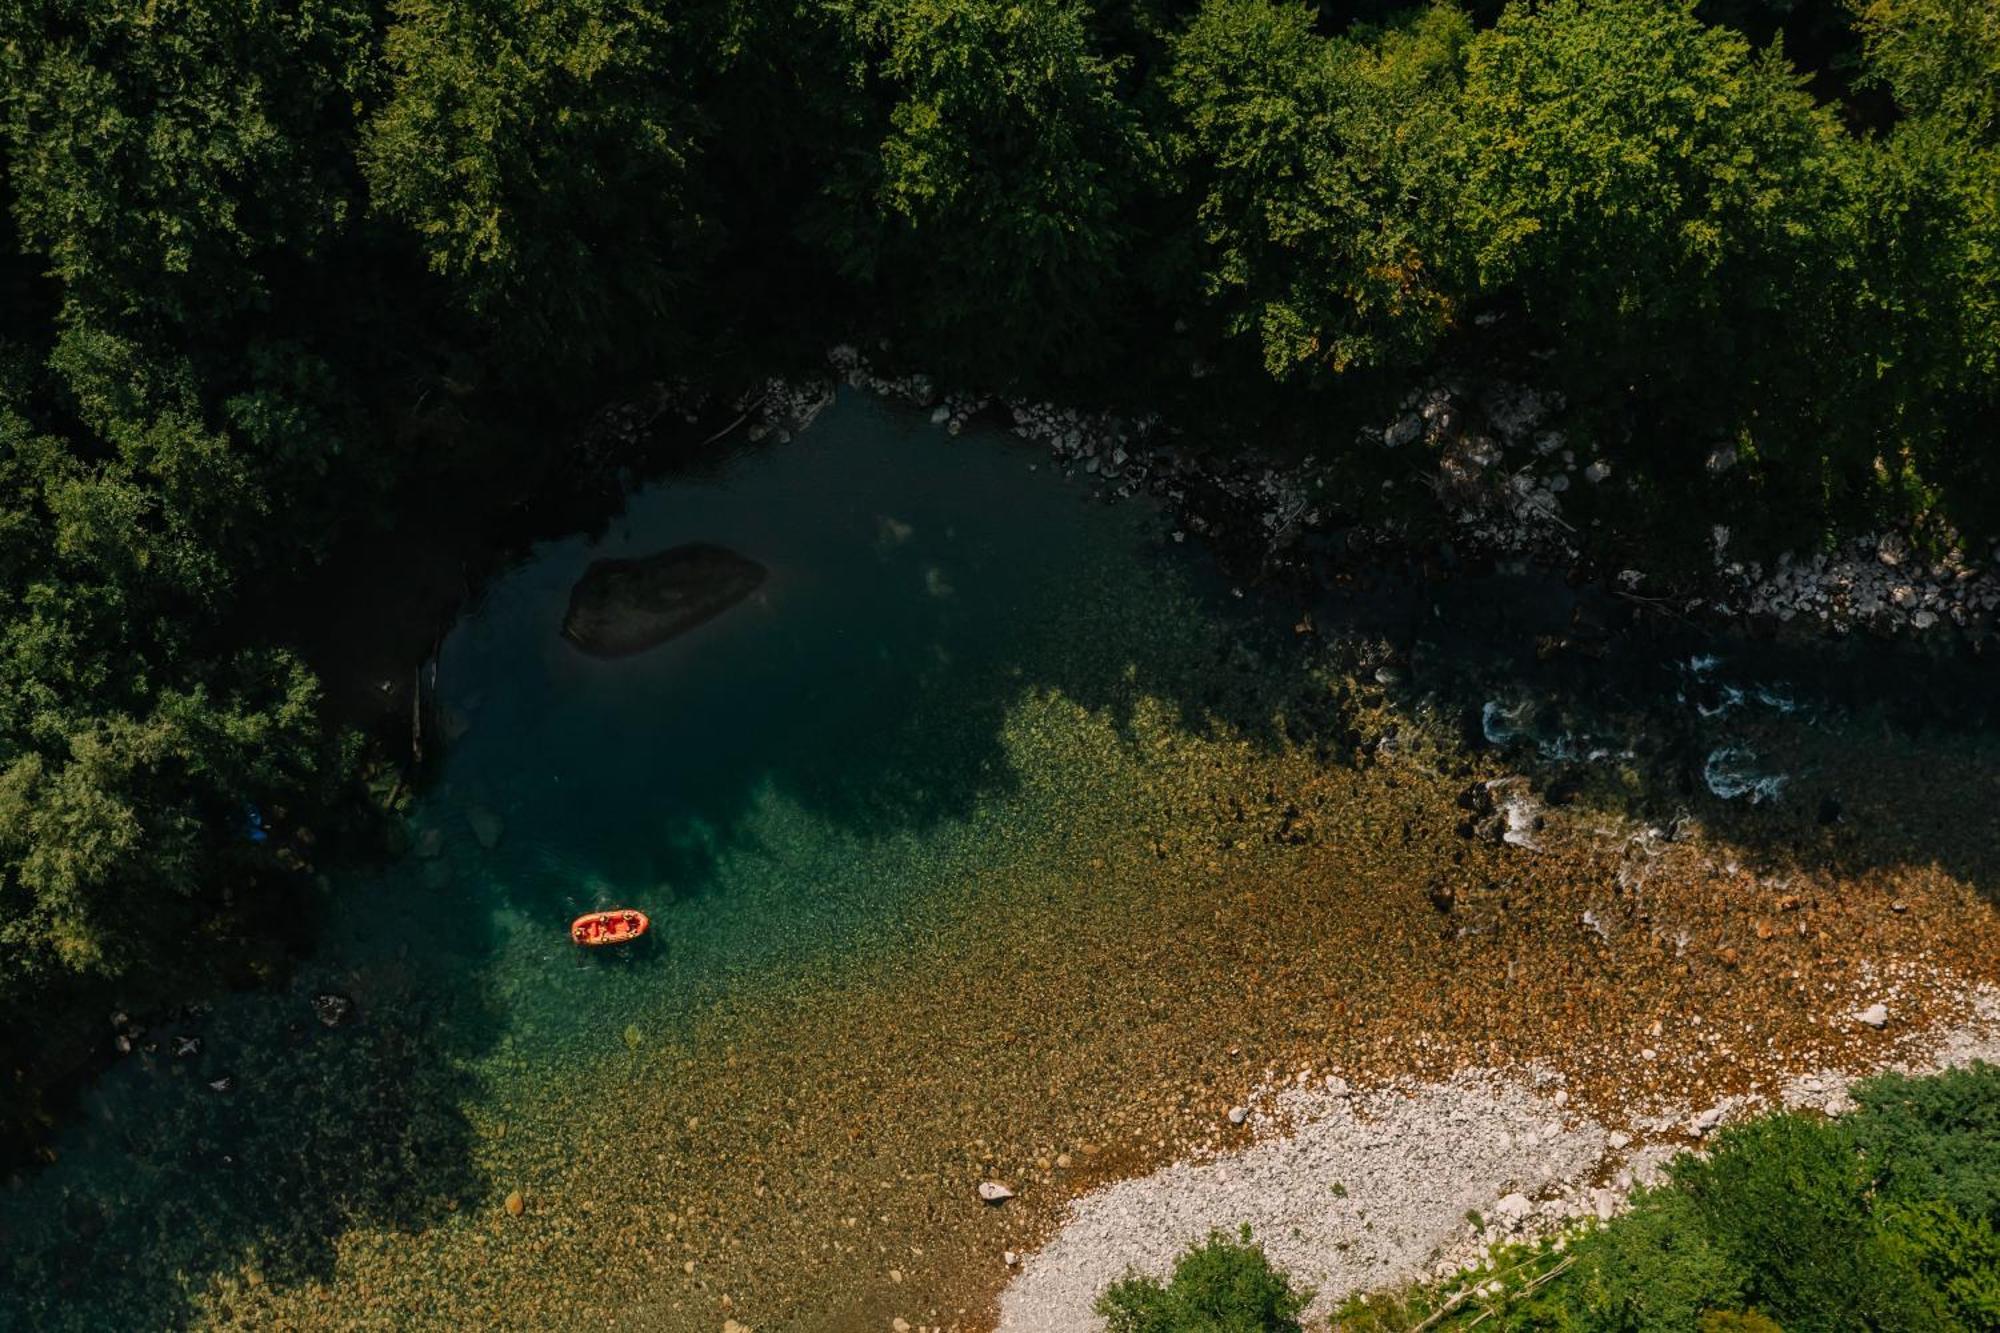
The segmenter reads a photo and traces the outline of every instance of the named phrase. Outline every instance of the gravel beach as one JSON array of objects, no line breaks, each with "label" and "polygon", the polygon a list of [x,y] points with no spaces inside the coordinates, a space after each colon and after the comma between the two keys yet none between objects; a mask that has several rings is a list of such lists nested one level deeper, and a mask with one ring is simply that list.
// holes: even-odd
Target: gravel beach
[{"label": "gravel beach", "polygon": [[[1087,1333],[1103,1326],[1090,1312],[1097,1294],[1130,1271],[1165,1278],[1180,1253],[1210,1232],[1248,1225],[1276,1264],[1317,1294],[1307,1318],[1322,1318],[1347,1294],[1423,1279],[1477,1260],[1493,1240],[1556,1230],[1579,1218],[1613,1216],[1634,1182],[1648,1183],[1669,1156],[1699,1149],[1699,1134],[1729,1120],[1780,1105],[1836,1113],[1850,1105],[1845,1091],[1855,1071],[1819,1070],[1788,1079],[1776,1099],[1738,1096],[1717,1107],[1650,1107],[1627,1112],[1645,1137],[1572,1113],[1560,1077],[1545,1071],[1468,1069],[1444,1081],[1355,1092],[1337,1079],[1261,1089],[1248,1122],[1259,1136],[1254,1146],[1184,1160],[1144,1176],[1105,1186],[1075,1201],[1051,1241],[1027,1257],[1000,1297],[999,1333]],[[1886,1066],[1915,1074],[2000,1057],[2000,990],[1987,986],[1967,996],[1965,1021],[1912,1039],[1911,1051]]]}]

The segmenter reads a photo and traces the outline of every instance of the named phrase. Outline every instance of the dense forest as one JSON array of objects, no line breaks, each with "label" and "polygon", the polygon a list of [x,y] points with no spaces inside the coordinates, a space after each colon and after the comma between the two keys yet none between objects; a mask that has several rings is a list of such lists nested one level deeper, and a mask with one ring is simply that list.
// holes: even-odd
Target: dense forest
[{"label": "dense forest", "polygon": [[32,1002],[105,995],[225,934],[299,871],[299,824],[350,801],[361,756],[281,607],[351,552],[508,478],[560,475],[571,422],[630,386],[659,378],[722,382],[862,337],[951,381],[1284,432],[1335,452],[1354,437],[1347,411],[1504,331],[1646,494],[1671,500],[1719,446],[1735,454],[1734,503],[1793,545],[1892,523],[1941,543],[2000,532],[2000,9],[1986,0],[1552,0],[1422,7],[1259,0],[281,0],[25,0],[0,15],[0,633],[0,992],[19,1040]]}]

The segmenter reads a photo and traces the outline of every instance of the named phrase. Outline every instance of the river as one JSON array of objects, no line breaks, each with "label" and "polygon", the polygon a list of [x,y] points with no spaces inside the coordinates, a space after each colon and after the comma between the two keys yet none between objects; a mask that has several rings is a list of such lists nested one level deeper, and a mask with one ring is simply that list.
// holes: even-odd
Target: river
[{"label": "river", "polygon": [[[1405,576],[1302,609],[1232,586],[1143,503],[1106,507],[998,431],[949,437],[917,416],[848,394],[802,437],[639,492],[601,535],[547,542],[485,589],[438,656],[446,755],[409,816],[409,854],[326,885],[317,952],[282,991],[221,997],[167,1020],[91,1089],[55,1160],[0,1199],[9,1327],[690,1328],[980,1327],[1015,1251],[1031,1248],[1079,1191],[1229,1137],[1223,1113],[1253,1083],[1308,1066],[1357,1079],[1530,1059],[1562,1067],[1585,1103],[1751,1084],[1794,1059],[1885,1059],[1894,1039],[1828,1021],[1895,977],[1898,1029],[1949,1014],[1949,978],[1995,979],[1998,765],[1990,705],[1959,668],[1866,648],[1803,654],[1628,627],[1624,609],[1524,575],[1435,586]],[[570,589],[590,561],[701,540],[729,545],[771,570],[754,597],[669,645],[619,661],[586,658],[557,634]],[[609,957],[568,943],[571,916],[614,904],[650,913],[650,939]],[[1467,835],[1469,784],[1522,772],[1534,803]],[[1649,1037],[1661,1017],[1698,1011],[1727,1041]],[[316,1018],[319,993],[353,1001],[337,1027]],[[974,1193],[989,1178],[1020,1195],[996,1208]],[[1640,1045],[1660,1048],[1640,1083],[1629,1066]]]}]

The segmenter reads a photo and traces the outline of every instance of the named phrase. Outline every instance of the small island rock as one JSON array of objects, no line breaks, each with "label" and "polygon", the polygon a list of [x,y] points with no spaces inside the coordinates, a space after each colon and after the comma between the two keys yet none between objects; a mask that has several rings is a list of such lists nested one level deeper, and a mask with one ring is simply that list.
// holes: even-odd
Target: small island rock
[{"label": "small island rock", "polygon": [[768,575],[764,566],[726,549],[709,543],[691,543],[637,559],[594,560],[572,590],[561,633],[580,650],[595,657],[616,658],[648,650],[720,614],[760,587]]}]

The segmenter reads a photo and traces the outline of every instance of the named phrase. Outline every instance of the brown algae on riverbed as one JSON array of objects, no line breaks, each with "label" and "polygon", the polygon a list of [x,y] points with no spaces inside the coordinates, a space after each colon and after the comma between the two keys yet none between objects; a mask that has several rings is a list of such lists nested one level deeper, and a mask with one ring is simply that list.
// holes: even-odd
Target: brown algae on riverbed
[{"label": "brown algae on riverbed", "polygon": [[[206,1315],[277,1327],[511,1327],[752,1328],[983,1327],[1011,1250],[1026,1251],[1053,1228],[1065,1200],[1096,1181],[1145,1170],[1228,1133],[1222,1113],[1253,1085],[1306,1068],[1356,1080],[1534,1059],[1566,1072],[1580,1104],[1609,1117],[1642,1095],[1734,1091],[1787,1065],[1883,1052],[1893,1037],[1842,1020],[1904,968],[1994,977],[1994,914],[1943,865],[1906,859],[1895,794],[1851,817],[1887,827],[1831,856],[1809,814],[1762,811],[1778,832],[1765,854],[1703,836],[1648,847],[1645,885],[1631,892],[1634,826],[1583,804],[1552,813],[1534,851],[1460,837],[1461,758],[1386,710],[1362,717],[1363,742],[1399,721],[1404,745],[1359,765],[1317,758],[1308,746],[1248,738],[1140,697],[1122,721],[1058,695],[1025,691],[1008,714],[1004,746],[1020,786],[951,829],[848,848],[856,877],[923,882],[917,910],[793,975],[749,978],[715,996],[684,1032],[628,1043],[608,1033],[601,1059],[557,1078],[497,1056],[482,1071],[494,1104],[479,1116],[485,1196],[415,1236],[358,1227],[340,1239],[333,1280],[281,1288],[227,1279],[204,1297]],[[1994,781],[1976,755],[1929,755],[1929,817],[1973,830]],[[758,814],[755,843],[819,836],[776,800]],[[1909,1031],[1951,997],[1912,989],[1895,996],[1895,1030]],[[976,1197],[981,1180],[1005,1181],[1018,1197],[996,1208]]]}]

